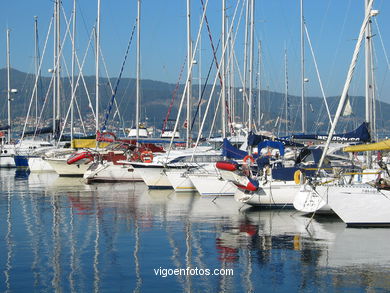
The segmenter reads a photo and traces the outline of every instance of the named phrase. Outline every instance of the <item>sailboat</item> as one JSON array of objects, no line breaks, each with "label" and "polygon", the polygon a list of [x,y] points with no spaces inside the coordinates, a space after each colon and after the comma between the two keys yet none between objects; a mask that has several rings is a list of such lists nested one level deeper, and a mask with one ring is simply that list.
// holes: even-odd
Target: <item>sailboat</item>
[{"label": "sailboat", "polygon": [[[10,82],[10,31],[8,28],[6,33],[7,39],[7,71],[7,97],[8,119],[8,124],[0,127],[0,138],[1,142],[0,149],[0,167],[4,168],[5,167],[15,167],[15,163],[13,157],[15,153],[15,149],[14,144],[11,143],[11,93],[15,93],[18,91],[15,89],[11,89]],[[5,132],[5,131],[7,131],[7,136]]]},{"label": "sailboat", "polygon": [[[321,178],[311,178],[312,182],[312,188],[348,226],[390,226],[390,191],[386,179],[382,178],[384,176],[389,177],[386,164],[380,164],[384,169],[377,169],[376,180],[367,183],[361,182],[354,183],[344,180],[345,176],[340,176],[337,181],[333,180],[323,185]],[[337,123],[346,102],[347,93],[356,63],[359,49],[365,34],[367,35],[366,42],[370,42],[370,23],[371,17],[377,15],[378,11],[372,9],[374,0],[366,1],[365,17],[361,27],[358,40],[355,49],[344,88],[327,141],[325,152],[331,140]],[[388,150],[389,141],[385,141],[377,144],[370,145],[357,146],[346,148],[347,151],[357,151]],[[368,162],[372,159],[371,155],[368,151]],[[320,166],[322,165],[323,159],[321,157]],[[369,66],[366,61],[366,71]],[[368,57],[365,61],[370,60]]]},{"label": "sailboat", "polygon": [[[126,152],[122,152],[123,158],[119,160],[111,160],[106,157],[99,157],[84,173],[83,177],[88,183],[97,182],[135,182],[142,181],[142,178],[139,174],[133,167],[130,162],[130,157]],[[140,139],[144,139],[148,137],[147,127],[140,123],[140,102],[141,96],[140,89],[140,60],[140,30],[141,2],[137,0],[137,46],[136,79],[136,122],[135,126],[130,129],[128,136],[127,144],[131,153],[131,151],[138,152],[134,149],[138,146],[140,154],[139,155],[141,159],[145,159],[144,157],[146,152],[151,156],[151,151],[146,151],[145,146],[140,144]],[[96,128],[98,132],[98,122]]]}]

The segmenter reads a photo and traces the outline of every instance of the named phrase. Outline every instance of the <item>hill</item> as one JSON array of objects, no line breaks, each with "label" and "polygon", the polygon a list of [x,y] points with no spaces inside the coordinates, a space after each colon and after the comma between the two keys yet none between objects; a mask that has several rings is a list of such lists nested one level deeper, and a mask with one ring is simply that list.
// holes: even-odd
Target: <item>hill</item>
[{"label": "hill", "polygon": [[[37,115],[41,116],[42,126],[51,125],[52,117],[52,92],[48,91],[51,81],[51,77],[42,77],[38,84],[38,101],[31,99],[35,81],[34,75],[11,69],[11,87],[18,89],[18,93],[13,96],[12,107],[13,122],[14,126],[22,126],[29,108],[31,120],[35,120]],[[155,127],[160,129],[168,111],[176,85],[152,80],[141,80],[142,120]],[[285,102],[284,93],[262,90],[260,95],[262,116],[261,123],[257,127],[265,130],[285,132]],[[135,118],[135,79],[129,78],[123,78],[118,85],[116,96],[117,107],[120,109],[121,123],[116,115],[114,121],[112,118],[117,109],[114,105],[111,110],[109,125],[117,127],[131,127]],[[86,76],[83,81],[79,81],[80,86],[76,94],[78,107],[76,111],[81,113],[84,122],[89,131],[93,132],[95,123],[92,114],[95,109],[95,76]],[[327,131],[329,123],[322,98],[314,97],[307,97],[306,103],[308,132],[316,133]],[[359,125],[364,119],[364,97],[350,97],[353,115],[341,118],[339,131],[351,130]],[[116,79],[101,78],[100,85],[100,120],[103,124],[106,111],[109,107],[112,94],[109,82],[115,87]],[[301,128],[300,107],[300,97],[289,95],[289,112],[288,127],[291,132],[299,132]],[[376,105],[377,113],[377,128],[385,135],[390,132],[389,119],[385,114],[390,112],[390,107],[388,103],[378,101]],[[3,125],[7,118],[6,96],[7,90],[6,69],[0,69],[0,95],[4,97],[0,102],[0,117]],[[61,106],[61,116],[65,117],[68,111],[71,94],[70,81],[62,77]],[[181,84],[177,90],[177,95],[169,118],[175,119],[184,88]],[[236,99],[235,107],[237,120],[241,120],[242,94],[237,87],[234,91]],[[338,97],[328,97],[331,113],[335,113],[338,103]],[[198,103],[198,85],[193,85],[193,91],[194,101],[193,105],[194,113]],[[217,100],[216,95],[220,92],[217,87],[211,106],[213,115],[216,111]],[[211,90],[211,85],[208,85],[204,91],[204,99],[208,100]],[[257,110],[253,111],[256,124],[258,119]],[[258,98],[255,94],[254,105],[258,105]],[[213,117],[209,117],[207,127],[209,127]],[[204,113],[205,102],[200,113]],[[180,121],[184,121],[185,110]],[[90,99],[89,101],[85,87],[88,91]],[[220,114],[216,116],[218,124]]]}]

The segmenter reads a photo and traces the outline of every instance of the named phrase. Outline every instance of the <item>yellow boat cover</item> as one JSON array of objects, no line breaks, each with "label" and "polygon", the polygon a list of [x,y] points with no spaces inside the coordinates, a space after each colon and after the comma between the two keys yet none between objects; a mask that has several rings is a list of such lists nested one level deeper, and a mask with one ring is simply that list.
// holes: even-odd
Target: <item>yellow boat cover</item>
[{"label": "yellow boat cover", "polygon": [[[96,148],[96,140],[94,139],[74,139],[73,138],[71,147],[74,148]],[[110,144],[111,143],[105,142],[100,142],[99,144],[99,148],[103,148]]]},{"label": "yellow boat cover", "polygon": [[365,144],[350,146],[346,147],[342,150],[345,152],[354,152],[373,151],[386,151],[390,150],[390,139],[379,142],[369,144]]}]

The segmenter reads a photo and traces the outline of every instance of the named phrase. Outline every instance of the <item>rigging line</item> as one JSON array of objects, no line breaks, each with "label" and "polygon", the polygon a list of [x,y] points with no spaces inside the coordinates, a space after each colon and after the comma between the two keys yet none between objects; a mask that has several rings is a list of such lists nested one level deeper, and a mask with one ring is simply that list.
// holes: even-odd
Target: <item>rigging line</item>
[{"label": "rigging line", "polygon": [[[78,86],[78,83],[79,79],[77,80],[76,89],[75,87],[73,94],[72,92],[72,98],[73,96],[75,97],[70,99],[75,101],[75,103],[80,119],[81,124],[83,129],[84,135],[86,135],[86,132],[84,122],[82,118],[82,115],[80,111],[80,107],[79,106],[75,94],[76,96],[76,90]],[[65,60],[65,58],[62,54],[62,56],[64,63],[65,70],[68,76],[69,84],[71,84],[70,74],[67,66]],[[67,122],[67,119],[66,119],[63,124],[63,130],[60,138],[61,138],[64,130],[65,130]],[[68,119],[68,114],[67,117]]]},{"label": "rigging line", "polygon": [[383,40],[381,32],[379,28],[379,26],[377,22],[376,18],[374,18],[374,22],[376,26],[378,33],[382,48],[387,64],[388,69],[390,69],[390,65],[389,60]]},{"label": "rigging line", "polygon": [[[24,134],[25,133],[28,121],[28,119],[32,105],[34,94],[35,96],[35,92],[37,89],[37,80],[38,76],[36,76],[33,90],[31,97],[30,102],[27,113],[25,122],[23,128],[21,137],[21,141],[23,140]],[[43,50],[43,56],[45,54],[49,36],[51,29],[53,23],[54,17],[52,17],[49,25]],[[41,70],[42,65],[43,61],[43,57],[40,61],[39,67],[38,70]],[[50,88],[52,80],[51,79],[49,88]]]},{"label": "rigging line", "polygon": [[[94,34],[94,29],[93,29],[90,36],[87,48],[82,61],[82,63],[80,66],[79,60],[77,54],[75,54],[75,58],[79,69],[79,74],[73,91],[71,97],[71,104],[76,98],[75,95],[79,85],[80,76],[82,78],[83,84],[88,98],[89,104],[90,105],[92,104],[83,74],[82,75],[82,70],[84,66],[86,59],[91,43],[92,38]],[[69,108],[66,117],[64,121],[64,126],[62,130],[61,131],[58,141],[59,142],[62,136],[64,131],[65,125],[67,122],[68,115],[70,111],[70,106]],[[65,21],[68,27],[69,28],[71,23],[66,17],[66,15],[63,7],[62,6],[62,10],[64,17]],[[69,29],[66,32],[65,36],[68,35],[72,43],[74,42],[72,34],[71,34]],[[84,131],[85,133],[85,128],[82,120],[82,116],[79,109],[80,121],[81,119],[82,123]],[[96,117],[92,107],[90,107],[92,111],[93,116]],[[76,100],[76,104],[77,104],[77,100]]]},{"label": "rigging line", "polygon": [[[205,122],[210,106],[212,98],[214,94],[215,89],[219,71],[220,71],[220,68],[218,68],[217,73],[214,80],[212,88],[210,93],[210,97],[208,101],[206,109],[198,135],[196,143],[196,145],[198,145],[202,131],[204,127]],[[233,20],[228,31],[228,39],[229,37],[232,32],[234,20],[236,16],[240,1],[238,1],[234,12]],[[223,47],[221,59],[225,57],[224,56],[226,52],[227,43],[223,45]],[[235,42],[237,35],[238,31],[238,27],[235,33],[233,43]],[[244,5],[241,7],[240,20],[242,15]],[[211,137],[212,128],[210,131],[209,137]],[[227,59],[229,60],[228,64],[230,64],[230,61],[232,58]]]},{"label": "rigging line", "polygon": [[[252,107],[252,117],[255,117],[256,111],[255,111],[257,107],[256,106],[258,105],[257,98],[258,100],[258,95],[256,90],[253,90],[253,105],[257,105]],[[260,77],[260,73],[259,71],[256,75],[255,80],[255,84],[254,88],[258,89],[259,87]],[[260,58],[258,58],[257,63],[257,68],[259,68],[260,60]],[[257,128],[256,123],[252,123],[254,124],[254,128],[257,133]],[[258,112],[261,109],[257,109]],[[255,120],[257,119],[252,119]],[[259,126],[260,128],[260,125]]]},{"label": "rigging line", "polygon": [[[40,62],[41,58],[40,52],[39,41],[39,34],[38,27],[37,25],[36,32],[36,38],[38,46],[37,47],[37,55],[36,57],[39,62]],[[38,72],[37,73],[39,77],[39,86],[41,89],[41,90],[43,89],[43,85],[41,73],[41,68],[38,68]],[[38,86],[36,90],[38,92]],[[36,94],[38,95],[40,93]]]},{"label": "rigging line", "polygon": [[172,110],[175,98],[176,98],[179,87],[183,72],[184,72],[185,65],[187,61],[187,57],[186,55],[184,62],[181,67],[180,73],[179,74],[179,78],[177,82],[174,90],[172,94],[171,102],[169,106],[165,120],[163,122],[162,129],[162,133],[164,133],[171,111]]},{"label": "rigging line", "polygon": [[[209,135],[208,137],[208,141],[211,138],[215,123],[217,115],[218,115],[217,111],[215,111],[215,112],[212,123],[210,129]],[[215,109],[218,109],[220,104],[222,93],[220,91],[218,101],[216,106]],[[209,108],[210,103],[210,101],[207,106],[207,107],[205,114],[205,118]],[[209,101],[211,100],[211,96],[210,95]],[[205,119],[204,117],[203,122]],[[203,127],[203,124],[202,125]]]},{"label": "rigging line", "polygon": [[[109,76],[106,63],[105,60],[104,55],[103,55],[101,47],[100,48],[100,55],[102,59],[102,61],[104,68],[107,79],[107,81],[111,91],[111,95],[114,91],[114,90],[112,86],[111,79],[110,80]],[[118,105],[116,99],[114,99],[114,102],[116,107],[116,111],[118,114],[119,120],[123,119],[122,118],[119,111]],[[107,89],[105,86],[104,89],[106,91],[106,95],[110,95],[107,93]],[[123,124],[123,121],[122,122]]]},{"label": "rigging line", "polygon": [[[79,105],[77,99],[75,99],[75,103],[77,110],[78,113],[80,118],[82,117],[82,116]],[[86,135],[86,131],[83,119],[80,119],[83,130],[84,135]]]},{"label": "rigging line", "polygon": [[[36,136],[39,124],[40,124],[44,109],[47,102],[50,91],[49,89],[50,89],[54,81],[54,76],[53,74],[49,84],[48,90],[45,97],[44,102],[41,109],[38,121],[37,120],[36,128],[35,128],[33,137],[35,138],[35,136]],[[25,131],[23,130],[22,137],[23,139],[24,133]],[[32,100],[31,101],[32,103]],[[30,104],[31,106],[31,103]],[[30,108],[29,109],[30,111]],[[27,119],[26,120],[27,122]]]},{"label": "rigging line", "polygon": [[[240,68],[237,58],[236,54],[234,54],[233,57],[235,61],[235,63],[237,67],[239,80],[240,80],[242,88],[244,88],[244,83],[242,74]],[[248,103],[248,100],[246,95],[244,95],[244,101]]]},{"label": "rigging line", "polygon": [[[106,75],[107,83],[111,92],[111,95],[114,91],[114,90],[112,86],[111,79],[110,79],[108,71],[106,62],[105,61],[104,55],[103,55],[101,47],[100,48],[99,52],[101,59],[102,64],[103,62],[104,71]],[[104,90],[105,90],[107,97],[109,94],[107,88],[108,87],[105,87],[101,89]],[[101,101],[100,102],[101,104]]]},{"label": "rigging line", "polygon": [[[95,120],[96,118],[94,111],[95,110],[91,107],[92,103],[91,100],[84,76],[82,72],[82,69],[84,66],[89,49],[91,45],[91,43],[94,33],[94,27],[91,32],[85,53],[82,62],[81,66],[80,63],[77,53],[76,52],[75,57],[79,71],[79,75],[77,80],[76,83],[75,89],[77,89],[79,85],[79,81],[81,77],[83,83],[84,89],[86,93],[89,104],[88,107],[91,109],[93,117]],[[69,36],[72,42],[73,42],[73,36],[69,32]],[[75,90],[73,94],[72,92],[72,99],[75,94]],[[81,115],[80,118],[81,120]]]},{"label": "rigging line", "polygon": [[[212,36],[210,28],[208,21],[207,15],[205,13],[205,21],[207,29],[211,47],[212,49],[214,61],[216,65],[216,69],[218,70],[219,66],[214,45]],[[231,132],[234,133],[234,129],[232,125],[232,121],[229,109],[227,102],[225,102],[225,105],[226,111],[228,118],[229,123],[230,121]],[[220,71],[218,71],[218,77],[220,82],[220,86],[221,88],[224,86],[222,78]],[[201,0],[202,8],[204,11],[204,5],[203,0]],[[226,44],[223,44],[223,48],[225,45]],[[219,39],[218,44],[220,41]]]},{"label": "rigging line", "polygon": [[[79,60],[77,56],[77,54],[75,54],[75,58],[80,72],[79,75],[78,79],[76,82],[76,83],[75,89],[77,89],[79,84],[80,76],[81,78],[83,83],[84,89],[86,93],[88,99],[89,105],[88,107],[90,108],[93,115],[94,119],[96,119],[96,116],[93,107],[91,107],[92,103],[91,100],[84,76],[82,72],[86,59],[89,49],[91,46],[92,39],[94,34],[94,29],[92,29],[88,44],[81,64],[80,66]],[[75,93],[76,92],[72,93],[72,99],[74,95]]]},{"label": "rigging line", "polygon": [[132,29],[131,35],[127,48],[125,55],[120,72],[119,76],[116,81],[115,87],[113,91],[110,103],[108,108],[106,112],[105,119],[102,129],[103,132],[106,128],[107,122],[112,109],[112,108],[115,98],[118,88],[124,69],[127,59],[130,48],[133,38],[136,26],[136,23],[135,23]]},{"label": "rigging line", "polygon": [[[204,16],[204,18],[206,25],[208,33],[208,38],[209,36],[210,43],[212,50],[214,60],[216,65],[216,69],[220,68],[219,67],[219,64],[217,59],[216,52],[214,45],[210,28],[207,17],[206,13]],[[220,83],[220,85],[222,88],[223,84],[222,78],[220,72],[218,72],[218,76]],[[205,14],[205,9],[204,5],[203,0],[201,0],[202,8]]]},{"label": "rigging line", "polygon": [[[72,97],[71,100],[71,101],[75,100],[76,105],[80,119],[84,132],[85,135],[85,128],[81,113],[80,114],[80,109],[77,102],[77,100],[74,96],[74,100]],[[70,86],[71,84],[70,74],[67,66],[65,60],[65,58],[62,54],[62,56],[64,63],[65,70],[67,74],[69,82]],[[63,129],[65,129],[67,121],[66,119],[63,124]],[[76,90],[75,89],[73,94],[72,92],[72,96],[75,95]],[[76,89],[78,87],[78,83],[77,85]]]},{"label": "rigging line", "polygon": [[307,23],[304,23],[304,27],[307,39],[309,45],[316,71],[321,91],[324,101],[328,116],[330,123],[331,126],[332,124],[332,120],[329,108],[324,90],[318,67],[315,56],[311,41],[306,24]]},{"label": "rigging line", "polygon": [[[67,19],[65,11],[63,7],[64,6],[61,6],[64,19],[65,19],[66,25],[66,29],[63,41],[62,42],[60,45],[60,49],[59,54],[55,62],[56,62],[54,70],[56,71],[59,70],[60,65],[61,61],[60,58],[63,57],[62,50],[63,52],[64,45],[68,34],[70,34],[70,26],[71,22]],[[36,135],[38,126],[42,117],[44,107],[43,107],[40,114],[35,131],[34,136]],[[65,65],[66,70],[67,70],[66,65],[66,63],[64,63]],[[60,140],[60,136],[58,139],[58,143]],[[72,42],[74,40],[70,38]],[[64,129],[62,129],[61,133],[62,133]],[[55,130],[57,136],[57,130]],[[64,126],[62,127],[65,127],[65,123]]]},{"label": "rigging line", "polygon": [[[349,89],[356,66],[359,53],[361,45],[363,40],[367,25],[371,17],[369,13],[366,14],[361,27],[358,38],[353,54],[350,66],[349,67],[348,74],[346,80],[336,113],[335,114],[331,129],[328,136],[321,158],[318,165],[318,169],[316,173],[316,178],[319,173],[319,171],[322,166],[335,130],[338,121],[342,113],[341,113],[345,104]],[[366,10],[371,11],[374,0],[370,0],[367,5]]]},{"label": "rigging line", "polygon": [[342,37],[344,33],[345,35],[346,29],[346,25],[349,19],[349,15],[351,10],[352,2],[352,0],[349,0],[347,6],[343,21],[338,31],[340,32],[337,42],[335,42],[336,46],[335,52],[337,53],[333,55],[332,61],[330,64],[329,68],[330,68],[328,76],[330,76],[333,78],[329,78],[326,83],[326,84],[327,89],[329,84],[335,83],[333,79],[336,74],[334,74],[335,69],[337,60],[336,61],[338,52],[339,54],[342,41]]},{"label": "rigging line", "polygon": [[[214,63],[215,60],[213,59],[211,62],[207,76],[205,80],[205,81],[200,98],[199,99],[195,114],[193,120],[191,124],[191,132],[192,130],[194,125],[197,118],[197,115],[199,111],[204,95],[207,85],[209,79]],[[220,42],[220,40],[217,45],[217,49],[218,49]]]},{"label": "rigging line", "polygon": [[[82,79],[87,96],[88,97],[89,107],[91,110],[94,118],[96,118],[95,114],[92,107],[89,105],[92,105],[91,101],[85,81],[82,71],[84,67],[86,59],[91,43],[94,34],[94,30],[92,30],[90,38],[81,65],[80,64],[78,59],[77,54],[75,54],[75,58],[79,68],[79,74],[73,91],[71,96],[71,100],[70,103],[73,103],[74,100],[76,100],[76,104],[77,106],[77,102],[75,94],[79,85],[80,78]],[[68,116],[70,112],[70,108],[69,106],[66,116],[64,120],[64,124],[68,123],[67,122]],[[82,122],[84,130],[85,133],[85,130],[84,125],[82,120],[82,116],[79,109],[80,120],[82,121]],[[63,134],[64,129],[62,129],[58,140],[59,142]],[[73,40],[71,34],[70,33],[70,37],[73,42]],[[77,107],[79,110],[78,106]]]},{"label": "rigging line", "polygon": [[[217,79],[216,75],[213,85],[209,100],[203,120],[201,128],[202,131],[204,125],[205,119],[207,115],[210,104],[211,98],[214,92],[215,87]],[[228,31],[228,35],[227,38],[229,39],[233,29],[234,20],[236,17],[237,12],[239,3],[240,2],[239,0],[236,6],[233,18]],[[217,113],[215,113],[208,137],[209,138],[211,137],[215,122]],[[228,62],[227,66],[229,67],[232,59],[234,59],[235,55],[234,53],[233,55],[234,50],[232,50],[229,54]],[[243,3],[239,17],[238,23],[240,23],[242,17],[245,1],[243,1]],[[221,60],[224,58],[225,52],[227,48],[227,43],[223,45],[223,50]],[[238,27],[237,25],[237,29],[234,34],[232,43],[235,43],[238,31]],[[221,97],[222,92],[221,90],[216,108],[217,110],[219,107],[219,105]],[[230,116],[229,109],[227,109],[228,118],[229,122],[231,122]],[[200,130],[198,137],[198,139],[197,144],[198,144],[201,132]],[[230,123],[230,124],[233,129],[232,133],[234,133],[234,129],[232,123]],[[220,68],[218,68],[217,72],[219,75]]]},{"label": "rigging line", "polygon": [[[128,107],[130,103],[129,99],[125,98],[128,94],[129,88],[131,84],[131,80],[129,77],[128,80],[127,84],[126,84],[122,94],[119,101],[119,105],[118,108],[120,108],[124,109],[128,108]],[[122,120],[122,127],[124,130],[125,126],[125,122],[123,118]],[[130,92],[134,92],[134,85],[131,91],[130,89]]]},{"label": "rigging line", "polygon": [[[173,131],[174,134],[177,131],[177,130],[180,117],[183,106],[185,94],[187,90],[190,78],[190,73],[192,72],[193,62],[189,62],[190,66],[187,76],[183,93],[179,108],[178,110],[177,117]],[[200,37],[200,33],[203,26],[204,19],[206,10],[204,10],[202,16],[200,26],[196,40],[194,48],[193,53],[190,60],[193,60],[195,55]],[[166,159],[167,161],[171,150],[174,138],[174,135],[173,135],[170,140],[169,148],[166,154]],[[206,8],[208,4],[208,0],[206,2]]]}]

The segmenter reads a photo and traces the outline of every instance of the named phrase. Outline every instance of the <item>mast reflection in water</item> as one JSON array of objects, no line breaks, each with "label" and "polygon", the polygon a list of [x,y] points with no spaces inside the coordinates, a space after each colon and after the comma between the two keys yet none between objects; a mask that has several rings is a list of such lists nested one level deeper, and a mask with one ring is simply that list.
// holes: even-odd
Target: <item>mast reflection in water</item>
[{"label": "mast reflection in water", "polygon": [[[336,217],[309,218],[288,210],[271,211],[240,208],[232,197],[208,198],[201,197],[197,194],[176,194],[172,191],[149,191],[143,183],[86,185],[79,179],[58,177],[54,174],[30,174],[24,177],[12,170],[0,170],[0,250],[0,292],[54,291],[75,292],[159,291],[182,292],[201,292],[308,291],[330,291],[351,290],[355,291],[390,290],[390,258],[389,229],[349,229]],[[202,271],[218,269],[233,270],[234,275],[156,275],[157,271],[189,268]]]}]

